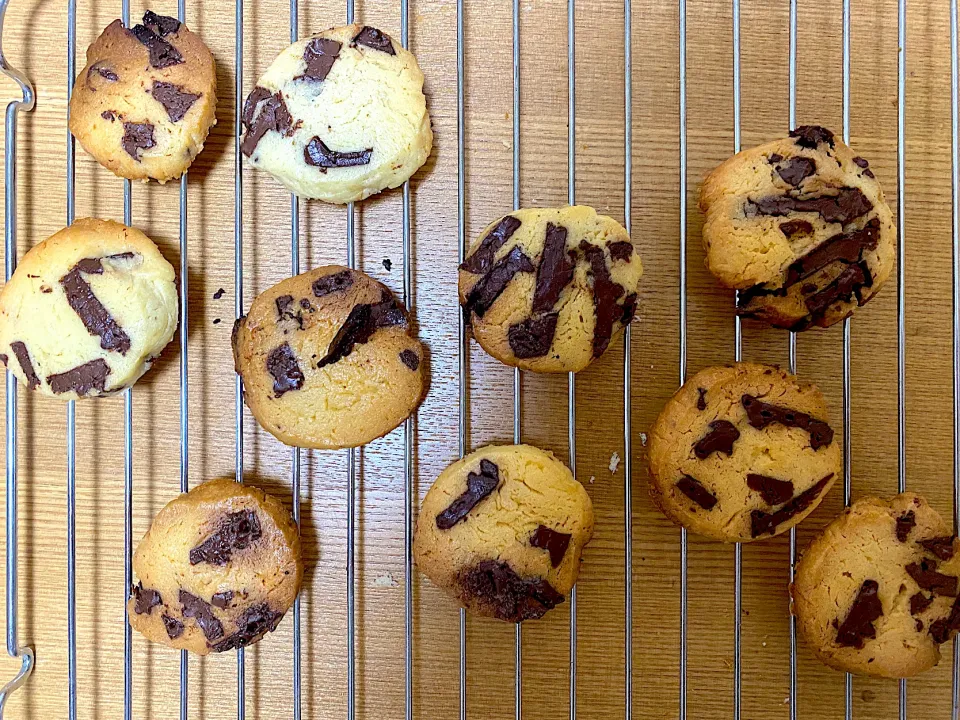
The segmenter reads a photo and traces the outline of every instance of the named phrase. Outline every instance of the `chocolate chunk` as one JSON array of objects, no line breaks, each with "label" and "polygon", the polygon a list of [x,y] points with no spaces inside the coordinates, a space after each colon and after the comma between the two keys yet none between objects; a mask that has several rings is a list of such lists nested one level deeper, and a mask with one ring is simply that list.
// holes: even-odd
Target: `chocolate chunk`
[{"label": "chocolate chunk", "polygon": [[437,515],[436,520],[437,527],[442,530],[448,530],[465,518],[477,504],[492,493],[499,486],[499,467],[491,461],[482,458],[480,462],[480,473],[470,471],[467,478],[467,488],[447,508]]},{"label": "chocolate chunk", "polygon": [[792,481],[781,480],[760,474],[748,473],[747,478],[747,486],[752,490],[759,492],[763,500],[771,506],[783,504],[793,497],[794,489],[794,485]]},{"label": "chocolate chunk", "polygon": [[101,359],[96,359],[61,373],[47,376],[46,380],[54,394],[61,394],[72,391],[81,396],[89,394],[93,389],[102,393],[105,389],[106,379],[111,371],[105,360]]},{"label": "chocolate chunk", "polygon": [[634,250],[633,244],[631,242],[623,241],[616,241],[607,245],[607,247],[613,260],[629,262],[632,257]]},{"label": "chocolate chunk", "polygon": [[83,271],[89,274],[102,274],[102,267],[99,259],[84,259],[59,280],[70,306],[79,317],[89,333],[100,338],[101,349],[119,352],[124,356],[131,349],[131,339],[97,298],[91,287],[82,276]]},{"label": "chocolate chunk", "polygon": [[620,321],[624,326],[629,325],[632,321],[635,315],[637,307],[637,297],[636,293],[630,293],[623,299],[622,306],[623,311],[621,316]]},{"label": "chocolate chunk", "polygon": [[142,23],[149,28],[162,37],[178,32],[182,24],[175,18],[167,16],[159,15],[149,10],[144,13]]},{"label": "chocolate chunk", "polygon": [[616,302],[624,292],[624,288],[612,280],[603,249],[584,240],[580,244],[580,249],[584,254],[590,266],[587,276],[593,279],[593,294],[596,317],[593,341],[593,356],[598,357],[606,350],[612,336],[614,323],[623,315],[623,308]]},{"label": "chocolate chunk", "polygon": [[792,220],[780,224],[779,228],[788,239],[792,239],[793,236],[797,234],[810,234],[814,231],[812,224],[804,220]]},{"label": "chocolate chunk", "polygon": [[469,312],[481,318],[503,292],[516,273],[521,272],[534,272],[534,266],[530,259],[518,245],[511,249],[509,253],[496,262],[476,283],[468,294],[463,307],[469,318]]},{"label": "chocolate chunk", "polygon": [[689,475],[685,475],[676,483],[676,487],[685,495],[702,508],[709,511],[717,504],[718,499],[697,480]]},{"label": "chocolate chunk", "polygon": [[275,94],[264,88],[258,86],[252,91],[245,101],[242,117],[242,122],[247,129],[241,145],[241,150],[245,156],[250,157],[253,153],[262,137],[269,131],[274,131],[286,136],[290,135],[293,129],[293,119],[286,106],[282,95],[279,91]]},{"label": "chocolate chunk", "polygon": [[874,639],[877,631],[872,623],[884,615],[878,593],[879,584],[874,580],[865,580],[861,586],[849,612],[846,618],[838,629],[836,642],[841,646],[848,647],[863,648],[865,639]]},{"label": "chocolate chunk", "polygon": [[705,459],[715,452],[724,453],[730,457],[733,452],[733,444],[740,436],[739,430],[730,422],[726,420],[717,420],[710,423],[710,429],[693,447],[696,457],[701,460]]},{"label": "chocolate chunk", "polygon": [[777,163],[783,160],[783,156],[778,153],[772,153],[768,158],[768,163],[773,164]]},{"label": "chocolate chunk", "polygon": [[745,211],[747,215],[785,216],[792,213],[813,212],[820,214],[824,222],[846,224],[872,210],[873,204],[858,188],[841,188],[836,196],[821,196],[804,199],[800,199],[788,196],[766,196],[754,201],[747,200]]},{"label": "chocolate chunk", "polygon": [[960,596],[953,602],[950,613],[946,618],[939,619],[930,624],[930,633],[935,643],[942,644],[948,641],[956,631],[960,630]]},{"label": "chocolate chunk", "polygon": [[958,597],[958,577],[937,572],[937,562],[923,558],[919,563],[910,563],[905,568],[907,572],[921,588],[937,595],[953,597]]},{"label": "chocolate chunk", "polygon": [[838,261],[853,263],[860,261],[865,249],[875,249],[879,241],[880,224],[878,219],[873,218],[862,229],[832,236],[806,255],[793,262],[788,269],[785,287],[788,287],[823,269],[833,262]]},{"label": "chocolate chunk", "polygon": [[111,122],[113,122],[117,119],[112,111],[106,110],[101,113],[102,118]]},{"label": "chocolate chunk", "polygon": [[168,636],[172,640],[181,636],[184,630],[184,626],[181,621],[166,614],[162,614],[161,618]]},{"label": "chocolate chunk", "polygon": [[[150,65],[157,69],[161,69],[183,63],[183,57],[177,49],[153,29],[142,24],[137,24],[130,31],[138,41],[148,49]],[[165,35],[170,33],[161,33]]]},{"label": "chocolate chunk", "polygon": [[314,295],[319,298],[335,292],[341,292],[351,287],[354,283],[353,272],[350,270],[345,270],[318,278],[312,285],[312,290]]},{"label": "chocolate chunk", "polygon": [[819,496],[829,481],[834,476],[832,472],[810,488],[795,497],[773,513],[756,510],[751,511],[751,534],[754,538],[763,534],[775,532],[778,526],[783,523],[806,510]]},{"label": "chocolate chunk", "polygon": [[571,534],[559,532],[540,524],[530,540],[530,544],[534,547],[548,550],[552,567],[558,567],[561,563],[569,545]]},{"label": "chocolate chunk", "polygon": [[875,178],[874,173],[869,169],[869,165],[868,161],[864,158],[860,157],[854,157],[853,161],[856,165],[864,170],[863,175],[871,178]]},{"label": "chocolate chunk", "polygon": [[701,411],[706,410],[706,396],[707,390],[704,388],[698,388],[697,409]]},{"label": "chocolate chunk", "polygon": [[798,187],[804,179],[816,173],[816,164],[814,160],[804,157],[793,157],[786,162],[783,166],[777,168],[777,173],[784,182],[794,187]]},{"label": "chocolate chunk", "polygon": [[182,606],[182,613],[185,618],[194,618],[208,641],[216,640],[222,637],[224,633],[222,624],[213,612],[210,604],[198,597],[182,589],[179,592],[179,601]]},{"label": "chocolate chunk", "polygon": [[326,78],[338,57],[342,44],[332,39],[318,38],[313,38],[308,43],[304,51],[303,58],[306,68],[303,74],[296,76],[295,80],[303,79],[320,82]]},{"label": "chocolate chunk", "polygon": [[262,531],[259,519],[254,510],[247,509],[227,514],[221,521],[217,529],[201,543],[190,550],[189,559],[191,565],[196,565],[203,562],[224,567],[231,559],[233,551],[247,549],[262,537]]},{"label": "chocolate chunk", "polygon": [[36,373],[28,351],[25,345],[22,341],[13,341],[11,344],[11,349],[18,361],[27,381],[30,390],[36,389],[40,384],[40,380]]},{"label": "chocolate chunk", "polygon": [[563,289],[572,281],[576,264],[575,255],[567,253],[566,246],[568,232],[566,228],[547,222],[545,242],[537,270],[535,288],[531,309],[535,313],[547,312],[553,309]]},{"label": "chocolate chunk", "polygon": [[304,149],[304,158],[306,163],[319,168],[324,172],[329,168],[339,168],[359,166],[369,164],[374,149],[368,148],[363,150],[342,152],[331,150],[319,137],[315,136],[309,142]]},{"label": "chocolate chunk", "polygon": [[289,343],[284,343],[271,351],[266,360],[266,368],[268,372],[274,379],[273,389],[276,398],[280,398],[284,394],[289,391],[299,390],[303,385],[305,377],[299,366],[297,359]]},{"label": "chocolate chunk", "polygon": [[521,221],[512,216],[507,215],[484,237],[476,251],[469,255],[461,265],[459,269],[475,274],[485,273],[492,264],[496,253],[512,236],[521,225]]},{"label": "chocolate chunk", "polygon": [[508,342],[513,353],[519,359],[526,359],[546,356],[550,350],[555,335],[558,318],[558,313],[551,312],[528,318],[520,323],[510,326],[508,330]]},{"label": "chocolate chunk", "polygon": [[8,355],[3,353],[0,353],[0,361],[4,366],[8,366],[9,359]]},{"label": "chocolate chunk", "polygon": [[912,615],[918,615],[927,609],[933,603],[933,596],[926,596],[923,592],[918,592],[910,597],[910,611]]},{"label": "chocolate chunk", "polygon": [[954,542],[955,538],[952,536],[944,536],[918,541],[918,544],[934,555],[940,560],[945,561],[952,559],[954,555]]},{"label": "chocolate chunk", "polygon": [[822,318],[831,305],[837,301],[848,300],[855,294],[858,298],[858,304],[863,304],[860,294],[861,288],[872,286],[872,277],[864,262],[848,266],[837,278],[821,291],[805,298],[805,303],[813,319]]},{"label": "chocolate chunk", "polygon": [[310,312],[315,312],[310,302],[307,298],[301,298],[299,304],[302,310],[306,310]]},{"label": "chocolate chunk", "polygon": [[810,415],[764,402],[754,396],[743,394],[741,402],[746,411],[750,425],[758,429],[762,429],[773,423],[778,423],[787,427],[794,427],[807,431],[810,436],[811,447],[815,450],[830,445],[833,440],[834,432],[826,422],[814,419]]},{"label": "chocolate chunk", "polygon": [[406,321],[406,312],[388,291],[384,291],[381,302],[374,304],[361,304],[355,305],[331,342],[324,357],[318,362],[317,367],[321,368],[337,362],[351,354],[356,344],[365,344],[379,328],[404,325]]},{"label": "chocolate chunk", "polygon": [[154,607],[159,606],[163,604],[160,593],[152,589],[144,589],[142,582],[133,587],[134,605],[134,610],[136,614],[151,614]]},{"label": "chocolate chunk", "polygon": [[276,298],[275,302],[279,320],[291,319],[292,315],[291,309],[293,305],[294,299],[292,295],[283,295]]},{"label": "chocolate chunk", "polygon": [[91,75],[96,74],[101,78],[109,82],[117,82],[119,78],[118,74],[112,69],[110,65],[103,61],[98,61],[91,65],[87,72],[86,81],[87,86],[93,90],[95,89],[92,81]]},{"label": "chocolate chunk", "polygon": [[417,371],[420,363],[420,359],[416,352],[409,349],[405,349],[399,353],[399,358],[403,364],[413,371]]},{"label": "chocolate chunk", "polygon": [[151,92],[152,96],[163,105],[167,112],[170,121],[175,123],[181,120],[201,95],[185,92],[182,87],[171,83],[154,80]]},{"label": "chocolate chunk", "polygon": [[155,147],[154,133],[154,125],[150,123],[138,123],[124,122],[124,133],[121,140],[121,145],[126,152],[138,162],[142,162],[139,151]]},{"label": "chocolate chunk", "polygon": [[378,29],[368,26],[364,26],[358,34],[352,39],[354,44],[361,45],[384,52],[390,55],[396,55],[395,50],[392,44],[390,37]]},{"label": "chocolate chunk", "polygon": [[896,519],[896,536],[898,541],[902,543],[906,542],[909,534],[916,525],[916,520],[914,510],[910,510],[905,513]]},{"label": "chocolate chunk", "polygon": [[211,647],[216,652],[222,652],[248,646],[261,638],[268,632],[274,631],[283,617],[282,613],[273,611],[266,603],[261,603],[244,611],[237,620],[237,632]]},{"label": "chocolate chunk", "polygon": [[490,608],[495,616],[503,621],[516,622],[540,618],[548,611],[564,601],[564,597],[553,588],[548,582],[540,578],[522,578],[506,563],[489,560],[484,560],[477,565],[463,572],[460,577],[460,582],[464,595],[474,597]]},{"label": "chocolate chunk", "polygon": [[226,609],[229,605],[235,595],[233,591],[227,590],[229,591],[224,591],[213,594],[211,601],[212,606],[222,609]]},{"label": "chocolate chunk", "polygon": [[218,300],[222,298],[225,293],[225,291],[223,288],[219,288],[213,295],[212,297],[214,300]]},{"label": "chocolate chunk", "polygon": [[831,131],[821,126],[811,125],[797,127],[789,132],[789,137],[794,138],[798,146],[807,148],[814,149],[821,143],[826,143],[832,148],[834,145],[834,136]]}]

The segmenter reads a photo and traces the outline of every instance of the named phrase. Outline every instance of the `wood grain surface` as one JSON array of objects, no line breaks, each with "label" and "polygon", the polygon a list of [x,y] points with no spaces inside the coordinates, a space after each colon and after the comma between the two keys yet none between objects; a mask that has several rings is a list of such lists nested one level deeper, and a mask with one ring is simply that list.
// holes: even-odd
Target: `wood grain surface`
[{"label": "wood grain surface", "polygon": [[[633,1],[633,151],[632,234],[646,266],[631,351],[633,474],[610,459],[623,453],[623,342],[576,378],[576,472],[596,503],[598,530],[586,553],[577,599],[577,715],[583,719],[625,716],[625,483],[633,490],[633,715],[639,718],[676,718],[680,713],[680,531],[657,512],[648,498],[643,435],[680,379],[680,246],[687,250],[687,356],[689,372],[733,359],[733,299],[704,270],[696,194],[701,177],[734,150],[731,1],[691,0],[687,4],[687,234],[680,236],[678,7],[662,0]],[[907,36],[905,219],[906,482],[948,517],[953,511],[952,277],[949,2],[910,0]],[[234,315],[234,2],[187,0],[187,22],[210,45],[218,64],[219,122],[189,174],[189,481],[193,483],[234,473],[234,379],[228,339]],[[422,64],[436,136],[434,153],[411,185],[415,322],[431,353],[431,389],[414,425],[414,490],[418,498],[458,452],[456,5],[452,0],[410,0],[410,44]],[[79,718],[120,718],[123,712],[123,399],[77,404],[77,693]],[[20,392],[20,634],[37,652],[36,672],[10,702],[8,718],[67,718],[66,405]],[[403,430],[399,430],[358,452],[357,523],[357,715],[373,719],[404,716],[404,537]],[[346,452],[303,452],[302,505],[308,568],[303,597],[303,717],[338,718],[346,716]],[[38,87],[37,109],[20,120],[19,253],[66,224],[66,0],[14,0],[6,21],[4,50]],[[509,0],[467,0],[465,11],[465,226],[468,239],[512,205],[512,14]],[[624,219],[624,9],[622,0],[581,0],[576,3],[576,201]],[[521,202],[526,206],[567,202],[567,7],[563,0],[521,0]],[[897,293],[894,280],[852,323],[852,461],[853,497],[896,492],[898,472]],[[743,718],[789,717],[788,537],[743,547]],[[692,719],[733,716],[734,547],[689,537],[687,712]],[[852,0],[851,134],[853,147],[870,160],[892,206],[897,202],[897,16],[895,0]],[[134,538],[179,490],[180,353],[175,341],[134,391]],[[742,0],[742,118],[744,146],[781,136],[788,124],[788,0]],[[418,718],[458,716],[458,609],[419,575],[413,596],[414,712]],[[841,0],[799,0],[797,119],[841,129]],[[243,291],[245,303],[290,272],[290,198],[271,177],[248,168],[243,171]],[[523,717],[560,718],[569,715],[570,603],[522,629]],[[514,625],[467,620],[467,711],[474,719],[514,717]],[[292,623],[289,615],[276,632],[247,653],[246,718],[292,718]],[[357,256],[360,267],[398,291],[402,285],[401,193],[394,190],[357,206]],[[468,445],[512,439],[513,373],[470,345]],[[179,701],[179,655],[133,636],[133,718],[176,718]],[[523,439],[568,457],[567,378],[523,375]],[[287,0],[247,0],[244,21],[243,93],[289,41]],[[236,660],[230,653],[189,662],[189,718],[224,718],[236,715]],[[798,371],[828,393],[835,427],[842,427],[842,329],[838,326],[798,337]],[[244,477],[291,502],[291,453],[244,415]],[[132,218],[178,266],[178,185],[134,185]],[[302,204],[302,268],[346,260],[345,209],[314,202]],[[845,677],[823,666],[799,643],[797,717],[842,717]],[[76,147],[76,214],[122,219],[122,183]],[[950,716],[950,654],[940,667],[907,684],[910,717]],[[856,677],[853,684],[854,716],[881,719],[897,717],[897,683]],[[78,0],[78,70],[86,47],[120,11],[120,0]],[[787,363],[787,333],[744,325],[744,358]],[[344,2],[300,0],[301,35],[343,22]],[[357,18],[400,37],[398,0],[357,0]],[[843,507],[839,486],[797,532],[800,549]],[[174,16],[176,2],[157,0],[152,9]],[[16,97],[16,87],[3,80],[0,101]],[[18,664],[5,658],[0,677],[12,677]]]}]

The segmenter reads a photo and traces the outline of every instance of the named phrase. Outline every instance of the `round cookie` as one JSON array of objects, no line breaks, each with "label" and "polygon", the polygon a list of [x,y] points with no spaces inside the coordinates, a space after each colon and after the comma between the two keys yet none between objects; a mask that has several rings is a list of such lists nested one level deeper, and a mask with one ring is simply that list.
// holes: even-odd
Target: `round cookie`
[{"label": "round cookie", "polygon": [[782,533],[800,522],[818,506],[841,472],[841,449],[828,422],[827,408],[820,389],[772,366],[740,362],[731,366],[708,368],[696,374],[666,403],[649,434],[649,462],[652,499],[666,516],[693,532],[726,542],[747,542]]},{"label": "round cookie", "polygon": [[862,498],[829,524],[801,555],[792,589],[793,609],[801,632],[809,646],[824,663],[838,670],[890,678],[910,677],[934,667],[941,658],[940,646],[951,640],[960,627],[960,601],[957,597],[960,569],[959,544],[947,522],[920,496],[905,492],[890,499]]},{"label": "round cookie", "polygon": [[473,614],[514,622],[538,618],[563,601],[577,580],[581,561],[581,552],[593,534],[594,518],[590,497],[566,466],[550,453],[528,445],[492,445],[477,450],[449,466],[439,476],[423,500],[412,547],[419,570]]},{"label": "round cookie", "polygon": [[70,103],[70,130],[86,151],[105,167],[120,177],[164,182],[182,175],[202,148],[210,129],[216,122],[216,70],[213,56],[201,39],[175,19],[146,11],[141,23],[128,30],[116,19],[87,50],[87,66],[78,74]]},{"label": "round cookie", "polygon": [[843,319],[874,296],[892,272],[895,258],[896,228],[881,189],[865,158],[859,157],[829,130],[816,126],[800,126],[786,138],[740,152],[709,173],[700,191],[700,206],[706,217],[702,233],[707,267],[725,287],[739,289],[738,315],[756,318],[778,327],[801,331],[814,325],[827,327]]},{"label": "round cookie", "polygon": [[632,320],[636,310],[638,282],[642,274],[642,264],[626,230],[614,220],[582,205],[559,208],[519,209],[491,223],[472,246],[459,271],[459,299],[467,320],[472,326],[474,336],[484,350],[505,364],[536,372],[578,372],[603,353],[615,335]]},{"label": "round cookie", "polygon": [[143,375],[172,338],[178,323],[178,296],[174,269],[148,237],[138,230],[113,221],[83,218],[30,249],[0,294],[0,359],[28,388],[68,400],[116,393],[129,387]]},{"label": "round cookie", "polygon": [[426,389],[425,347],[411,335],[406,311],[386,286],[361,272],[340,266],[325,266],[285,280],[256,297],[247,315],[236,322],[232,338],[236,369],[243,379],[246,403],[262,427],[288,445],[320,449],[355,447],[368,443],[398,427],[418,406]]},{"label": "round cookie", "polygon": [[334,203],[359,201],[383,190],[400,186],[422,166],[431,152],[433,136],[423,89],[424,78],[415,57],[379,29],[356,24],[334,28],[294,43],[281,52],[246,99],[242,119],[246,132],[240,148],[253,166],[266,170],[297,196]]},{"label": "round cookie", "polygon": [[299,530],[281,501],[256,488],[220,478],[202,484],[171,501],[157,515],[136,550],[132,565],[139,582],[133,589],[127,606],[131,625],[149,640],[203,655],[247,646],[260,640],[269,631],[274,631],[298,594],[303,576]]}]

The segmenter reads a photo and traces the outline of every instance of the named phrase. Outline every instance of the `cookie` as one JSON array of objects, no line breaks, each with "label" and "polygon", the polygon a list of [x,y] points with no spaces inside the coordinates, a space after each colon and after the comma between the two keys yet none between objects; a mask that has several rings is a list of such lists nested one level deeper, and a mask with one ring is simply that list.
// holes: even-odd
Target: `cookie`
[{"label": "cookie", "polygon": [[254,487],[225,479],[206,482],[168,503],[155,518],[133,556],[133,570],[139,581],[132,590],[128,605],[129,623],[149,640],[202,655],[244,647],[259,641],[268,631],[274,631],[298,594],[303,576],[299,530],[281,501]]},{"label": "cookie", "polygon": [[176,20],[147,11],[139,24],[128,30],[118,19],[111,23],[87,50],[87,63],[76,79],[69,108],[69,129],[89,154],[110,171],[123,178],[165,182],[184,173],[202,149],[210,129],[216,122],[216,70],[213,56],[200,37]]},{"label": "cookie", "polygon": [[700,206],[705,216],[702,237],[708,269],[725,287],[739,289],[738,315],[760,319],[776,327],[803,330],[815,325],[827,327],[843,319],[874,296],[890,275],[895,261],[896,231],[891,212],[867,160],[858,156],[829,130],[816,126],[802,126],[791,132],[789,137],[743,151],[722,164],[707,176],[700,191]]},{"label": "cookie", "polygon": [[28,388],[66,400],[113,394],[130,387],[146,372],[172,338],[178,323],[178,296],[174,269],[161,255],[156,245],[140,231],[113,221],[83,218],[30,249],[0,294],[0,360]]},{"label": "cookie", "polygon": [[419,570],[473,614],[513,622],[539,618],[564,600],[577,580],[583,547],[590,541],[595,520],[589,495],[566,466],[550,453],[528,445],[492,445],[477,450],[444,469],[424,498],[415,532],[413,552]]},{"label": "cookie", "polygon": [[361,272],[338,266],[325,266],[285,280],[256,297],[247,315],[236,322],[233,334],[233,347],[236,369],[243,379],[247,404],[262,427],[288,445],[320,449],[361,446],[395,429],[415,410],[425,393],[427,365],[424,346],[411,335],[407,313],[388,288]]},{"label": "cookie", "polygon": [[792,592],[793,608],[799,629],[809,647],[825,664],[838,670],[890,678],[910,677],[934,667],[941,659],[941,645],[949,642],[960,628],[960,601],[957,582],[960,575],[960,545],[949,524],[920,496],[907,492],[888,499],[862,498],[826,527],[804,552],[797,566]]},{"label": "cookie", "polygon": [[588,366],[606,350],[614,336],[633,319],[637,304],[637,290],[642,271],[641,262],[626,230],[618,222],[584,205],[559,208],[520,209],[491,223],[472,246],[459,271],[459,298],[466,320],[472,327],[473,335],[484,350],[505,364],[536,372],[576,372]]},{"label": "cookie", "polygon": [[825,399],[817,387],[770,365],[740,363],[730,366],[708,368],[696,374],[665,405],[650,432],[648,452],[651,494],[655,503],[667,517],[693,532],[726,542],[745,542],[777,535],[798,524],[815,509],[830,490],[841,471],[841,448],[830,424]]},{"label": "cookie", "polygon": [[253,166],[269,172],[295,195],[334,203],[349,203],[401,185],[423,165],[431,152],[433,135],[423,90],[424,77],[414,56],[381,30],[356,24],[334,28],[301,40],[284,49],[249,94],[243,108],[242,121],[246,130],[240,149]]}]

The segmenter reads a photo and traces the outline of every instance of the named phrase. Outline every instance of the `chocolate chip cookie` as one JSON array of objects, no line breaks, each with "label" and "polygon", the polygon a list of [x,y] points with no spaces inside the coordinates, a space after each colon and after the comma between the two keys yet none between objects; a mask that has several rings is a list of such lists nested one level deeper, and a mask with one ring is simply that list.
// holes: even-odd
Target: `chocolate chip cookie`
[{"label": "chocolate chip cookie", "polygon": [[798,524],[818,506],[841,472],[841,450],[830,424],[825,399],[817,387],[770,365],[740,363],[730,366],[708,368],[696,374],[665,404],[650,433],[649,452],[651,494],[655,503],[670,519],[696,533],[727,542],[745,542],[777,535]]},{"label": "chocolate chip cookie", "polygon": [[226,478],[205,482],[173,500],[156,516],[133,556],[133,570],[139,581],[131,590],[128,608],[131,625],[150,640],[203,655],[248,646],[260,640],[268,632],[275,630],[299,591],[303,575],[299,530],[281,501],[256,488]]},{"label": "chocolate chip cookie", "polygon": [[424,78],[415,57],[380,29],[356,24],[328,30],[301,40],[283,50],[246,98],[242,119],[246,131],[240,148],[253,166],[266,170],[297,196],[339,203],[361,200],[383,190],[400,186],[422,166],[430,154],[433,136],[423,89]]},{"label": "chocolate chip cookie", "polygon": [[563,601],[577,580],[582,550],[593,533],[594,518],[590,497],[568,469],[550,453],[528,445],[492,445],[480,449],[455,462],[442,472],[424,498],[415,533],[413,551],[419,569],[472,613],[511,622],[538,618]]},{"label": "chocolate chip cookie", "polygon": [[827,327],[841,320],[872,298],[888,278],[894,266],[896,231],[890,210],[869,164],[828,130],[817,126],[802,126],[791,132],[789,137],[743,151],[720,165],[705,179],[700,192],[700,206],[706,217],[702,235],[707,267],[724,286],[740,290],[737,313],[783,328],[802,331],[814,325]]},{"label": "chocolate chip cookie", "polygon": [[87,64],[76,79],[70,104],[70,130],[86,151],[105,167],[120,177],[163,182],[181,176],[202,149],[210,128],[216,123],[216,69],[212,54],[200,38],[175,19],[146,11],[140,23],[127,30],[118,19],[111,23],[87,50]]},{"label": "chocolate chip cookie", "polygon": [[67,400],[113,394],[134,384],[148,369],[172,338],[178,323],[178,297],[174,271],[153,242],[139,230],[113,221],[83,218],[32,248],[24,257],[0,295],[0,359],[27,388]]},{"label": "chocolate chip cookie", "polygon": [[521,209],[492,222],[474,243],[459,270],[459,295],[465,318],[472,327],[474,336],[484,350],[505,364],[536,372],[576,372],[586,367],[606,350],[614,336],[632,320],[637,308],[637,289],[643,265],[625,229],[616,221],[585,206]]},{"label": "chocolate chip cookie", "polygon": [[387,287],[358,271],[339,266],[325,266],[285,280],[259,295],[233,329],[233,346],[236,369],[243,379],[247,404],[262,427],[288,445],[324,449],[360,446],[391,431],[416,409],[425,392],[427,363],[424,346],[411,335],[407,312]]},{"label": "chocolate chip cookie", "polygon": [[949,642],[960,628],[960,599],[957,592],[960,573],[960,544],[946,521],[919,495],[907,492],[888,499],[862,498],[826,527],[801,555],[792,589],[793,609],[799,628],[808,645],[824,663],[838,670],[890,678],[910,677],[934,667],[941,659],[941,645]]}]

